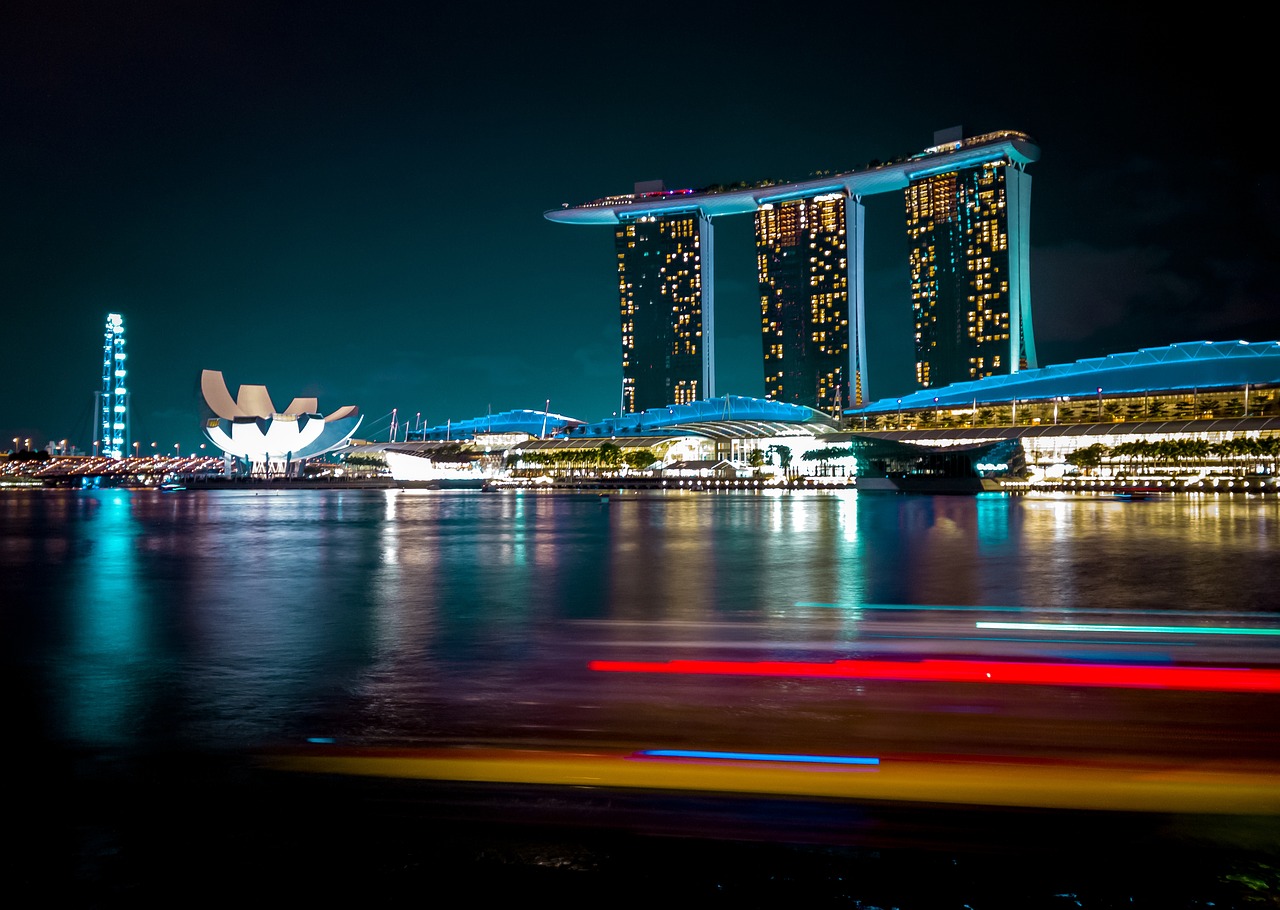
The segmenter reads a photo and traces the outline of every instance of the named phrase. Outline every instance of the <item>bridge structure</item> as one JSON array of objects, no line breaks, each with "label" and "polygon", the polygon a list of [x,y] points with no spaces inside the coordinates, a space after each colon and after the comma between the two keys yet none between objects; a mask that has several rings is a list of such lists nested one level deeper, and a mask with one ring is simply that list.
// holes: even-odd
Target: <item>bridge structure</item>
[{"label": "bridge structure", "polygon": [[[670,221],[680,218],[696,219],[698,298],[687,313],[672,302],[673,317],[692,322],[701,364],[699,398],[716,398],[714,327],[715,314],[713,222],[718,218],[757,213],[796,202],[837,199],[842,202],[847,298],[844,314],[848,365],[843,406],[860,407],[868,401],[864,244],[865,233],[864,197],[902,191],[925,180],[992,165],[1017,176],[1005,183],[999,216],[1007,227],[1007,264],[1001,279],[1006,282],[1007,323],[1000,341],[1008,343],[1004,358],[996,354],[997,372],[1014,372],[1025,365],[1036,366],[1031,336],[1028,239],[1030,183],[1024,168],[1039,159],[1040,149],[1027,134],[1004,130],[970,138],[952,137],[908,158],[793,182],[763,182],[751,185],[715,186],[702,189],[667,189],[659,185],[637,184],[635,193],[611,196],[546,211],[543,217],[555,223],[614,227],[617,232],[619,269],[625,271],[627,254],[620,226]],[[621,278],[625,388],[632,347],[643,346],[645,338],[634,338],[634,305],[628,301],[629,287]],[[916,336],[918,357],[931,304],[919,298],[928,291],[913,294],[917,311]],[[682,399],[628,401],[624,392],[623,411],[636,411]],[[793,398],[793,402],[821,407],[823,403]],[[767,338],[770,328],[767,306],[763,324]],[[769,343],[766,339],[765,360],[770,360]],[[921,385],[938,384],[927,379],[927,371]]]}]

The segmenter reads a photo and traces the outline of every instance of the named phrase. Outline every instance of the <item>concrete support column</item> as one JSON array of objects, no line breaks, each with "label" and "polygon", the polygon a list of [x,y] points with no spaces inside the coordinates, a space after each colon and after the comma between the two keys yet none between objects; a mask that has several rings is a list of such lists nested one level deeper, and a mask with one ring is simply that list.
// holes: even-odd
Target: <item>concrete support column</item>
[{"label": "concrete support column", "polygon": [[702,322],[701,348],[702,352],[702,392],[700,398],[706,401],[716,397],[715,388],[714,298],[714,242],[712,221],[709,215],[699,210],[699,234],[701,275],[700,279]]},{"label": "concrete support column", "polygon": [[1020,368],[1034,369],[1038,367],[1032,323],[1030,282],[1029,241],[1031,176],[1015,165],[1005,167],[1005,178],[1010,275],[1009,280],[1010,372],[1017,372]]},{"label": "concrete support column", "polygon": [[866,359],[865,278],[864,253],[865,223],[865,210],[859,196],[847,195],[845,207],[847,259],[848,265],[849,350],[850,362],[850,407],[861,407],[870,400]]}]

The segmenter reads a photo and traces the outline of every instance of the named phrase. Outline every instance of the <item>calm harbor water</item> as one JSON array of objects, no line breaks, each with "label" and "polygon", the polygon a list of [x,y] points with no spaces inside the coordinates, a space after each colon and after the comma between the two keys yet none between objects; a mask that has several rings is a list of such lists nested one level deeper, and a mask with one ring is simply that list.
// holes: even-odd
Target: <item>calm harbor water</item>
[{"label": "calm harbor water", "polygon": [[[0,493],[6,666],[17,707],[14,740],[36,746],[28,773],[55,792],[61,775],[94,778],[83,769],[122,761],[157,766],[161,757],[238,754],[313,742],[408,746],[468,745],[524,749],[697,748],[793,753],[1014,755],[1048,762],[1084,755],[1273,761],[1280,738],[1279,695],[1173,697],[1038,689],[976,694],[973,687],[640,678],[591,672],[590,661],[705,659],[808,661],[921,657],[1275,666],[1280,613],[1280,498],[1216,495],[1124,502],[1105,497],[911,496],[841,493],[595,495],[374,490],[268,490],[187,491],[37,491]],[[960,906],[976,893],[993,906],[1002,889],[989,881],[936,891],[916,902],[886,891],[884,864],[848,893],[868,906]],[[41,828],[76,858],[64,871],[91,893],[106,893],[119,843],[105,851]],[[1228,906],[1257,868],[1227,873],[1214,867],[1195,899]],[[1070,625],[1072,633],[985,631],[978,622]],[[1160,888],[1142,876],[1095,900],[1132,898]],[[1073,888],[1046,893],[1007,904],[1048,907]],[[1266,857],[1276,844],[1250,827],[1247,840]],[[1220,631],[1197,635],[1158,631],[1192,626]],[[650,821],[663,813],[649,802],[636,811]],[[176,759],[162,766],[180,792]],[[603,808],[594,828],[617,829]],[[807,878],[840,879],[827,865]],[[1258,862],[1244,851],[1221,862]],[[115,896],[137,893],[117,880]],[[584,860],[570,848],[567,870]]]}]

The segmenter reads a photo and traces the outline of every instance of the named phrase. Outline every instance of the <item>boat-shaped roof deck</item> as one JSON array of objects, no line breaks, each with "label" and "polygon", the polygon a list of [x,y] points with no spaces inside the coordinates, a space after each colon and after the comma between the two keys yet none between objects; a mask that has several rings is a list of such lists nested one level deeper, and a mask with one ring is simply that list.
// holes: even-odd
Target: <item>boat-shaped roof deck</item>
[{"label": "boat-shaped roof deck", "polygon": [[764,205],[835,193],[858,197],[905,189],[911,182],[936,174],[972,167],[999,160],[1022,166],[1039,160],[1041,150],[1028,135],[1012,131],[1000,131],[932,147],[908,158],[863,169],[814,177],[803,181],[762,183],[757,185],[657,191],[611,196],[574,206],[568,204],[544,213],[549,221],[573,224],[611,224],[646,217],[670,216],[690,212],[700,212],[710,217],[750,213]]}]

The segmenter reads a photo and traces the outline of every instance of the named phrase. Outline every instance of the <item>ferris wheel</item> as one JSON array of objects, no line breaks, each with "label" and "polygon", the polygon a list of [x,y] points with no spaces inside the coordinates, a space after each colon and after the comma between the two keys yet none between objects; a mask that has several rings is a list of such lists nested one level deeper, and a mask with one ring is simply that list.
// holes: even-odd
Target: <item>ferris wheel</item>
[{"label": "ferris wheel", "polygon": [[101,392],[98,394],[100,418],[95,435],[95,441],[101,444],[101,454],[113,458],[121,458],[128,449],[129,423],[124,321],[122,315],[113,313],[107,316],[105,325]]}]

